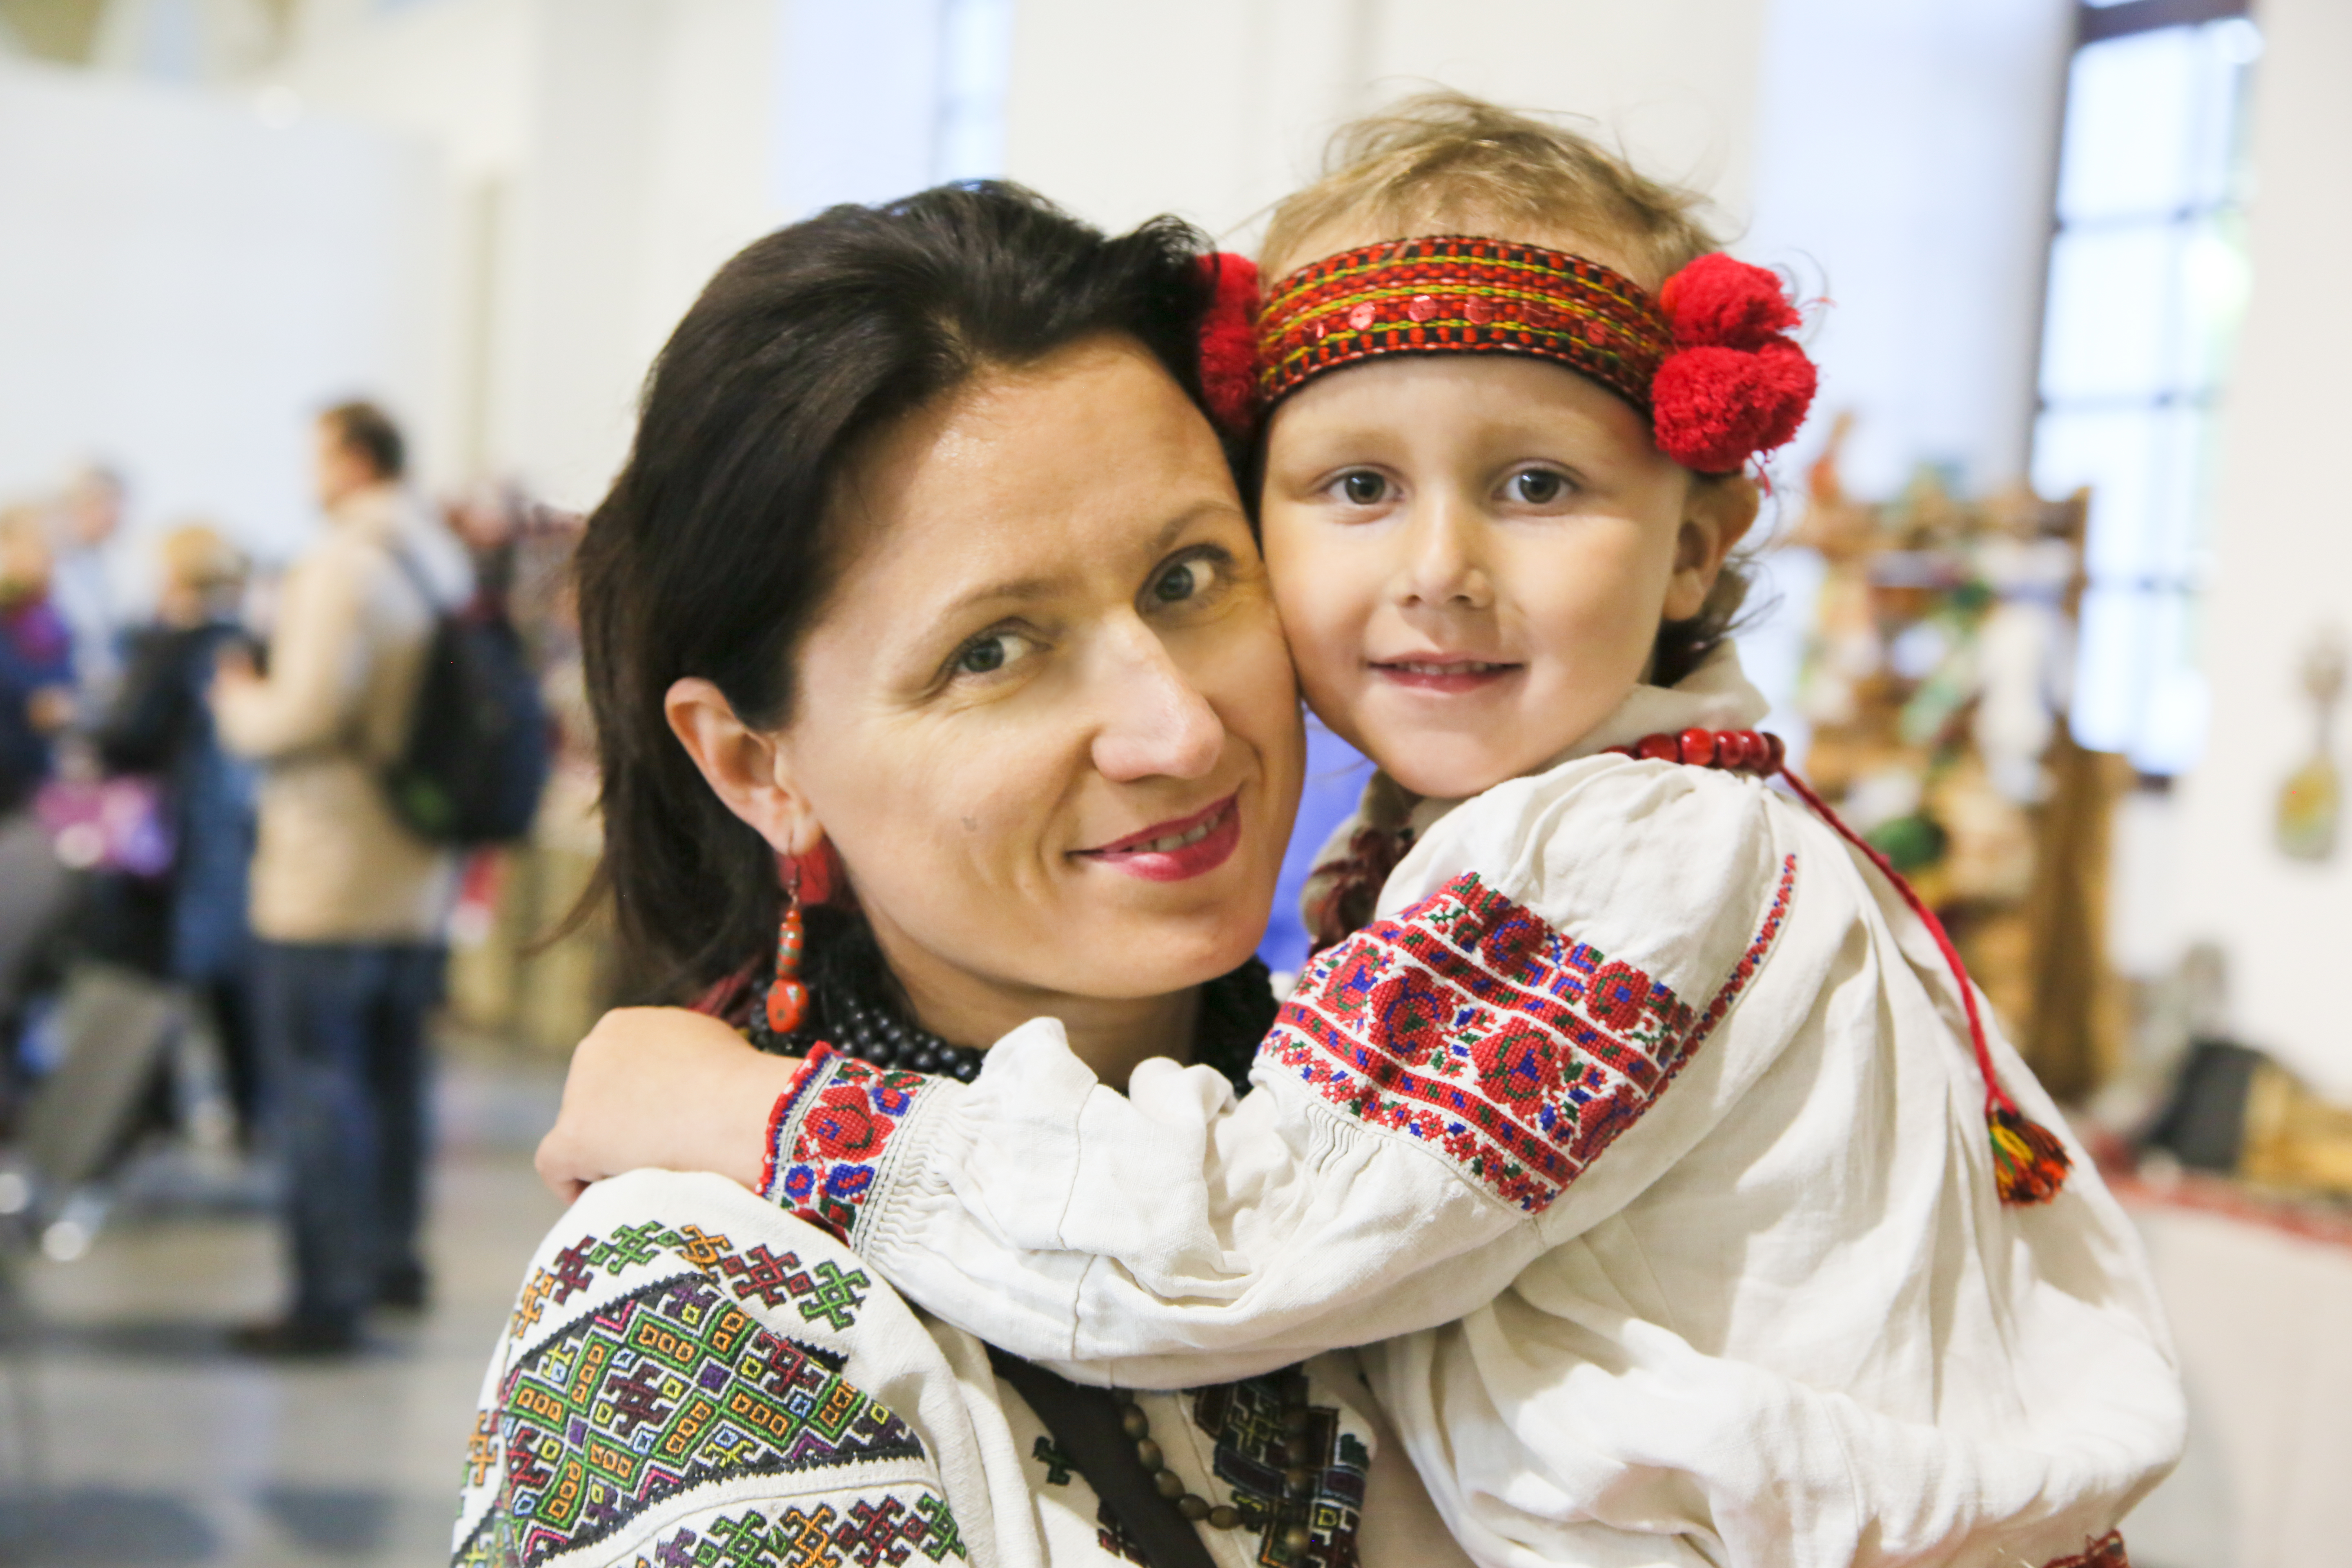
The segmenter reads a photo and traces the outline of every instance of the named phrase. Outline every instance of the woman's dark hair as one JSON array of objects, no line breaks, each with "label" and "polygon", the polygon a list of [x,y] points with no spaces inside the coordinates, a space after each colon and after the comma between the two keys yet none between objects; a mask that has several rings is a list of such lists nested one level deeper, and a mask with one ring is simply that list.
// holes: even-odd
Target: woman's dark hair
[{"label": "woman's dark hair", "polygon": [[664,694],[681,677],[711,679],[745,722],[767,729],[790,720],[794,653],[836,573],[841,543],[825,523],[840,477],[876,435],[991,367],[1024,367],[1089,337],[1116,332],[1141,342],[1198,402],[1196,328],[1208,300],[1194,259],[1210,247],[1202,235],[1171,218],[1110,238],[1017,185],[984,183],[937,188],[875,207],[842,205],[754,242],[719,270],[672,334],[648,377],[631,458],[587,526],[578,562],[587,688],[598,731],[605,842],[597,890],[612,893],[624,946],[671,983],[709,984],[768,951],[780,910],[772,858],[765,843],[717,798],[667,725]]}]

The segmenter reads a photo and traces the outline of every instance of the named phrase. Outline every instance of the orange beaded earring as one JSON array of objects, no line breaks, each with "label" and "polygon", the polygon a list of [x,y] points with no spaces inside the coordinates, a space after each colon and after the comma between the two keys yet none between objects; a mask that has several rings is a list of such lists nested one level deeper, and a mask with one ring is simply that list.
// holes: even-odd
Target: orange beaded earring
[{"label": "orange beaded earring", "polygon": [[764,1011],[769,1027],[781,1036],[796,1032],[808,1016],[809,989],[799,975],[804,943],[803,893],[804,875],[808,905],[825,904],[832,895],[834,879],[830,847],[822,841],[806,856],[777,856],[777,866],[785,894],[785,908],[780,923],[774,977],[766,994]]},{"label": "orange beaded earring", "polygon": [[786,883],[784,910],[780,923],[774,976],[766,994],[764,1010],[767,1026],[779,1036],[796,1033],[807,1016],[809,989],[799,976],[804,937],[797,874]]}]

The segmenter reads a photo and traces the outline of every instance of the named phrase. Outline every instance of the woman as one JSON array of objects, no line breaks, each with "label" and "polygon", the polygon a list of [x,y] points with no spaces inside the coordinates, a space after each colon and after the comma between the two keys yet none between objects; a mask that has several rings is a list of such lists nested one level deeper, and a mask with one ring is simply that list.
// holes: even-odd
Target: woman
[{"label": "woman", "polygon": [[[1097,1073],[1116,1082],[1153,1054],[1229,1064],[1237,1080],[1273,1006],[1253,962],[1299,790],[1302,736],[1289,664],[1227,458],[1200,406],[1193,341],[1206,302],[1196,236],[1164,221],[1110,241],[1008,186],[937,190],[881,209],[840,208],[754,245],[721,271],[672,337],[649,386],[635,452],[582,545],[582,620],[605,771],[606,876],[625,939],[698,984],[741,994],[780,927],[779,856],[808,904],[837,864],[855,903],[808,910],[813,1014],[777,1018],[789,1051],[821,1032],[968,1073],[975,1043],[1050,1013]],[[1458,1562],[1345,1355],[1218,1388],[1112,1399],[1072,1387],[910,1311],[829,1237],[718,1178],[646,1171],[596,1184],[542,1246],[486,1382],[456,1545],[460,1563],[1196,1562]],[[893,1079],[872,1068],[825,1101],[836,1177],[886,1156]]]}]

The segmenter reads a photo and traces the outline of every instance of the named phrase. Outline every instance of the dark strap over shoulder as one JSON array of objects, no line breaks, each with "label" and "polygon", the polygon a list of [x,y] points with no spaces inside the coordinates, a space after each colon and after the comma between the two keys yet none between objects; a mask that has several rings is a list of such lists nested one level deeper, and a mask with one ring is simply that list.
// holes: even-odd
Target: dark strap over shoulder
[{"label": "dark strap over shoulder", "polygon": [[1193,1524],[1183,1518],[1173,1501],[1160,1495],[1121,1426],[1116,1402],[1108,1389],[1076,1384],[1050,1371],[991,1345],[987,1349],[992,1367],[1028,1404],[1061,1449],[1144,1552],[1151,1568],[1214,1568],[1213,1561]]},{"label": "dark strap over shoulder", "polygon": [[425,604],[429,616],[437,616],[446,613],[446,607],[420,563],[404,543],[395,540],[385,542],[384,550],[398,570]]}]

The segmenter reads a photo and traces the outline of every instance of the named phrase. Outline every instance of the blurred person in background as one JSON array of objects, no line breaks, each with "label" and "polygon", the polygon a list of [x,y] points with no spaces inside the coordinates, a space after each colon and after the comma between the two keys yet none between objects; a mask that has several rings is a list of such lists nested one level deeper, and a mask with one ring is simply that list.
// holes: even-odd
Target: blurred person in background
[{"label": "blurred person in background", "polygon": [[123,618],[110,574],[110,547],[121,530],[127,489],[118,470],[95,462],[80,469],[58,503],[54,590],[58,606],[72,638],[78,687],[89,711],[101,710],[122,668]]},{"label": "blurred person in background", "polygon": [[352,402],[326,411],[318,423],[317,491],[329,526],[282,581],[266,676],[241,648],[223,650],[213,708],[226,747],[263,764],[249,909],[257,944],[256,1003],[278,1144],[288,1164],[284,1215],[297,1284],[286,1316],[239,1331],[238,1346],[260,1354],[331,1354],[356,1349],[372,1306],[421,1307],[427,1287],[418,1248],[425,1145],[425,1022],[441,992],[456,857],[415,834],[394,813],[378,775],[406,738],[436,613],[471,595],[471,574],[462,545],[404,487],[405,448],[399,428],[373,405]]},{"label": "blurred person in background", "polygon": [[161,579],[155,622],[130,634],[120,686],[91,734],[101,765],[110,774],[147,775],[156,780],[173,851],[162,877],[128,881],[121,890],[127,950],[115,955],[194,990],[209,1005],[222,1047],[231,1098],[248,1144],[257,1122],[261,1079],[250,997],[251,940],[247,916],[247,871],[254,847],[255,770],[223,749],[205,695],[222,649],[244,646],[238,613],[248,568],[243,554],[210,526],[194,522],[173,530],[160,541]]},{"label": "blurred person in background", "polygon": [[19,507],[0,514],[0,818],[23,810],[52,769],[54,739],[73,718],[75,667],[71,637],[53,598],[54,558],[37,510]]}]

